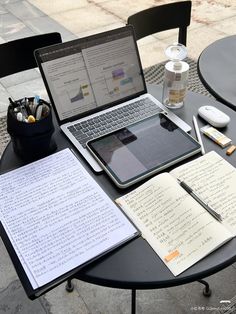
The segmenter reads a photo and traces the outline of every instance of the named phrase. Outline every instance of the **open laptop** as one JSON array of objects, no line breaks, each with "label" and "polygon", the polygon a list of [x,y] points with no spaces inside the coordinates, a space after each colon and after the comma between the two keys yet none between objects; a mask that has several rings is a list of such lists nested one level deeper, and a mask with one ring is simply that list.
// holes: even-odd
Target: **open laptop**
[{"label": "open laptop", "polygon": [[167,112],[169,118],[185,131],[190,131],[191,127],[173,113],[147,92],[145,81],[134,33],[133,27],[129,25],[124,27],[67,42],[41,48],[35,51],[35,56],[51,102],[61,129],[96,172],[102,171],[101,167],[86,148],[86,142],[91,139],[132,124],[138,121],[163,111]]}]

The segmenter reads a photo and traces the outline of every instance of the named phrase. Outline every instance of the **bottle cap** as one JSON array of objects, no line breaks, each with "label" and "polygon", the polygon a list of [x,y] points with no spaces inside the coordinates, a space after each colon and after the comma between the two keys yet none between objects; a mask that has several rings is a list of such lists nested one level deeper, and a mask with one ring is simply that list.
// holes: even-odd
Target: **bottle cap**
[{"label": "bottle cap", "polygon": [[174,61],[179,61],[185,59],[187,55],[187,48],[183,45],[178,43],[174,43],[166,48],[165,53],[169,60]]},{"label": "bottle cap", "polygon": [[174,68],[173,66],[174,70],[178,71],[182,69],[182,63],[178,61],[176,62],[174,62]]}]

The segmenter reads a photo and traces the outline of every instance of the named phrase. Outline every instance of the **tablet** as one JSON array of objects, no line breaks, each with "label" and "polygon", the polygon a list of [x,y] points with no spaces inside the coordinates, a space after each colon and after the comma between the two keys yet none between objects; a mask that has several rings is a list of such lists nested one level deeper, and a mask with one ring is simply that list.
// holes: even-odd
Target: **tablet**
[{"label": "tablet", "polygon": [[201,146],[194,138],[180,128],[163,113],[161,113],[138,122],[118,130],[92,140],[87,143],[87,147],[92,154],[102,167],[115,183],[118,187],[123,188],[127,187],[143,179],[161,171],[166,168],[201,151]]}]

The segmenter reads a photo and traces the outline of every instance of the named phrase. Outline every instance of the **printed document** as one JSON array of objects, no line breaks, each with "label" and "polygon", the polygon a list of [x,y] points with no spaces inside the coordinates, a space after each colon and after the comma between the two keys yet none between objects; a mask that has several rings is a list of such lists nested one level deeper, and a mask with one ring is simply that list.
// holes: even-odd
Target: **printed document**
[{"label": "printed document", "polygon": [[52,155],[7,173],[0,176],[0,216],[1,222],[24,269],[34,290],[48,283],[69,271],[99,256],[132,238],[138,232],[134,226],[87,172],[76,157],[68,148]]}]

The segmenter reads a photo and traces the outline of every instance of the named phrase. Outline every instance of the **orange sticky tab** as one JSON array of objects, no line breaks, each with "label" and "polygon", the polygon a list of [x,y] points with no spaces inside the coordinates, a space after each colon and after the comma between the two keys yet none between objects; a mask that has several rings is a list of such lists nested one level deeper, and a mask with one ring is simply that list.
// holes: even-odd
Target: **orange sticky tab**
[{"label": "orange sticky tab", "polygon": [[226,152],[227,155],[231,155],[236,149],[236,146],[234,145],[233,145],[229,147]]},{"label": "orange sticky tab", "polygon": [[180,254],[178,250],[176,250],[172,252],[168,255],[164,257],[164,260],[167,262],[171,261],[172,259],[176,257]]}]

